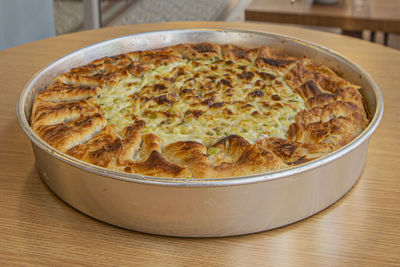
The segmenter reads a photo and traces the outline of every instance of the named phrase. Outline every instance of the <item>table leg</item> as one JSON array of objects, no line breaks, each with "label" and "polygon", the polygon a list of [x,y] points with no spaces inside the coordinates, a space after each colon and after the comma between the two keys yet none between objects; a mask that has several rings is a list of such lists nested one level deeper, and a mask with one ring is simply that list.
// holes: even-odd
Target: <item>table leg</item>
[{"label": "table leg", "polygon": [[357,38],[362,39],[362,31],[356,31],[342,30],[342,34],[345,35]]},{"label": "table leg", "polygon": [[371,31],[370,34],[370,40],[371,42],[375,42],[376,36],[376,32],[375,31]]},{"label": "table leg", "polygon": [[101,28],[101,9],[100,0],[83,0],[84,20],[84,29],[92,29]]},{"label": "table leg", "polygon": [[384,46],[388,46],[389,34],[388,32],[384,32]]}]

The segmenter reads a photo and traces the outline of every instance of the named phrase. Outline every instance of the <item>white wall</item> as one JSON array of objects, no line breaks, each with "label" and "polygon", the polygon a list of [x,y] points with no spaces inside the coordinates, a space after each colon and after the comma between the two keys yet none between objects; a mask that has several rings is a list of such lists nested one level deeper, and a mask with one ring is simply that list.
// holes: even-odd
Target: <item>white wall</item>
[{"label": "white wall", "polygon": [[53,0],[0,0],[0,50],[33,41],[53,36],[55,35],[54,25],[53,4]]}]

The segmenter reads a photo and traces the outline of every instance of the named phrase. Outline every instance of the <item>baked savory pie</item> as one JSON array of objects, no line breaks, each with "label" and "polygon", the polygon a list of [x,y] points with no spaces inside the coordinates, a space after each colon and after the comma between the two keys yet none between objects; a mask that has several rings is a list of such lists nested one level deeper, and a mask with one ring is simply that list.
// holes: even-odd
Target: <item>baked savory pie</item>
[{"label": "baked savory pie", "polygon": [[247,49],[231,45],[220,45],[209,43],[181,44],[156,50],[132,52],[111,57],[102,58],[59,75],[52,84],[38,94],[33,104],[31,126],[42,139],[60,151],[86,162],[115,170],[158,177],[201,178],[232,177],[263,173],[312,160],[347,144],[364,130],[368,123],[359,87],[343,79],[326,66],[315,64],[307,58],[293,58],[269,47]]}]

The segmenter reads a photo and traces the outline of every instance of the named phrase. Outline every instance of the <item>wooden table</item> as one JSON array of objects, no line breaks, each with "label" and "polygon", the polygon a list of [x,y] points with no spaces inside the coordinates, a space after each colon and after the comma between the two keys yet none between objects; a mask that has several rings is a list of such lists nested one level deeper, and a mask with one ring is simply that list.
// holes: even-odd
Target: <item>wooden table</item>
[{"label": "wooden table", "polygon": [[338,0],[338,3],[334,5],[324,5],[312,4],[312,0],[297,0],[293,3],[289,0],[252,0],[252,2],[245,12],[245,20],[296,24],[314,26],[339,27],[346,32],[368,30],[372,31],[371,39],[375,38],[374,31],[383,31],[385,34],[385,43],[387,43],[388,33],[400,33],[400,1],[396,0]]},{"label": "wooden table", "polygon": [[[0,265],[85,265],[111,265],[115,266],[134,265],[226,265],[307,265],[311,264],[326,265],[377,265],[400,264],[400,116],[398,106],[400,102],[400,52],[372,43],[344,36],[293,27],[263,24],[205,23],[190,22],[122,26],[64,35],[27,44],[0,52],[0,88],[2,95],[0,99],[1,168],[0,183]],[[329,208],[309,218],[285,227],[260,233],[236,237],[199,239],[156,236],[122,229],[95,220],[73,209],[53,194],[42,181],[34,165],[34,159],[29,141],[20,128],[16,116],[15,108],[19,91],[23,88],[25,82],[41,68],[62,56],[79,48],[110,38],[140,32],[173,28],[202,27],[213,27],[217,26],[275,32],[293,36],[323,45],[337,51],[363,67],[370,73],[381,87],[385,102],[385,113],[381,124],[371,139],[366,166],[361,178],[348,194]]]}]

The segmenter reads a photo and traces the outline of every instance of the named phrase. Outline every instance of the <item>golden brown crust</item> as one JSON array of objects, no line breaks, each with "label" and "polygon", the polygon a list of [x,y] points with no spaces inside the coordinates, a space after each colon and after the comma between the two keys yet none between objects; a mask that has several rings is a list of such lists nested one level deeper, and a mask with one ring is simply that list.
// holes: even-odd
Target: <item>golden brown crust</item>
[{"label": "golden brown crust", "polygon": [[122,144],[121,140],[115,133],[112,126],[107,125],[101,132],[95,136],[88,142],[84,144],[77,145],[66,151],[66,153],[74,157],[87,162],[103,167],[108,167],[108,168],[116,166],[116,160],[121,152],[122,148]]},{"label": "golden brown crust", "polygon": [[288,67],[288,66],[296,60],[296,58],[289,56],[269,47],[261,47],[260,50],[259,54],[255,62],[255,65],[261,68],[267,68],[275,70],[279,70],[279,69]]},{"label": "golden brown crust", "polygon": [[157,136],[150,134],[143,136],[143,142],[141,146],[142,152],[145,151],[141,156],[139,161],[134,161],[128,154],[132,153],[132,149],[139,150],[137,134],[140,132],[140,127],[132,131],[126,130],[127,136],[121,139],[116,133],[114,127],[107,125],[102,131],[85,144],[77,145],[66,151],[66,153],[78,159],[103,167],[115,169],[120,169],[122,164],[124,171],[138,173],[146,175],[166,177],[188,177],[190,174],[186,168],[170,162],[158,151],[159,147],[156,143],[159,139]]},{"label": "golden brown crust", "polygon": [[[350,142],[366,128],[368,121],[359,87],[350,83],[325,66],[316,64],[306,58],[295,58],[274,48],[264,47],[249,49],[227,44],[200,43],[196,44],[182,44],[154,50],[130,52],[125,54],[97,59],[86,65],[75,68],[58,76],[55,81],[38,95],[33,105],[31,119],[31,126],[41,138],[57,149],[83,161],[103,167],[133,173],[161,177],[190,178],[213,178],[252,175],[303,163],[329,153]],[[183,110],[184,118],[181,123],[188,123],[198,120],[215,120],[213,113],[219,112],[228,118],[241,113],[248,113],[255,117],[269,116],[283,106],[293,107],[280,94],[278,89],[284,82],[305,104],[305,109],[300,110],[288,126],[287,139],[265,136],[253,144],[240,135],[228,133],[222,138],[207,146],[196,141],[175,141],[164,145],[163,139],[147,129],[144,117],[158,120],[160,126],[183,118],[173,108],[175,104],[184,101],[190,104],[190,109]],[[130,87],[133,79],[142,79],[146,74],[160,67],[181,62],[191,62],[193,68],[205,60],[211,60],[210,75],[201,69],[206,78],[198,81],[199,73],[188,79],[189,67],[185,65],[176,65],[167,77],[157,76],[157,82],[146,84],[138,91],[129,96],[132,100],[132,122],[125,127],[119,128],[105,119],[103,110],[96,102],[106,88]],[[239,101],[236,97],[241,94],[234,86],[249,86]],[[178,80],[185,85],[184,89],[176,92],[174,83]],[[212,74],[222,68],[226,72],[222,78]],[[260,113],[256,105],[268,107],[270,112]],[[141,118],[134,112],[140,108],[144,111]],[[223,126],[215,128],[216,133],[223,130]]]},{"label": "golden brown crust", "polygon": [[287,73],[285,78],[290,86],[297,89],[302,86],[302,85],[311,81],[320,88],[327,92],[335,93],[337,89],[353,86],[352,84],[336,75],[333,71],[325,66],[321,65],[315,64],[310,60],[306,58],[302,58],[293,63],[290,67],[290,69]]},{"label": "golden brown crust", "polygon": [[227,146],[221,153],[227,152],[231,157],[217,165],[213,165],[207,157],[206,153],[207,149],[204,145],[197,142],[189,141],[180,141],[172,143],[165,148],[165,154],[168,159],[181,165],[187,166],[194,177],[201,178],[214,177],[214,178],[238,176],[257,174],[272,170],[283,168],[286,164],[274,154],[271,152],[250,144],[244,140],[239,140],[243,137],[232,136],[224,141],[218,143],[215,147]]},{"label": "golden brown crust", "polygon": [[361,133],[368,123],[367,117],[362,100],[362,96],[357,90],[358,86],[353,85],[338,76],[331,70],[325,66],[314,64],[308,59],[303,58],[298,60],[291,66],[286,75],[287,81],[306,102],[309,108],[304,110],[300,111],[296,117],[296,122],[290,126],[287,139],[299,142],[317,144],[329,144],[338,148],[348,143]]},{"label": "golden brown crust", "polygon": [[165,48],[163,49],[162,49],[147,51],[140,52],[139,62],[146,64],[152,64],[155,66],[166,65],[173,62],[180,60],[182,56],[180,53],[175,50],[171,48]]},{"label": "golden brown crust", "polygon": [[55,82],[52,84],[43,91],[38,94],[36,101],[39,100],[55,102],[74,101],[85,99],[97,96],[100,91],[100,87],[94,86],[82,86],[76,85],[66,84],[59,82]]},{"label": "golden brown crust", "polygon": [[305,143],[290,141],[286,139],[278,138],[265,138],[257,142],[257,146],[258,146],[266,150],[272,151],[274,153],[284,161],[287,165],[303,163],[321,156],[330,152],[333,150],[333,146],[328,144],[317,144]]},{"label": "golden brown crust", "polygon": [[84,100],[69,102],[61,102],[57,103],[46,101],[35,101],[34,105],[32,110],[31,123],[35,127],[42,125],[50,125],[62,123],[72,121],[84,114],[89,116],[101,112],[100,108],[93,99]]},{"label": "golden brown crust", "polygon": [[229,44],[225,45],[221,45],[221,51],[225,59],[227,59],[235,61],[241,60],[245,60],[251,63],[253,63],[255,59],[259,53],[259,49],[247,49],[236,46]]},{"label": "golden brown crust", "polygon": [[166,159],[161,153],[157,151],[153,151],[149,156],[147,160],[143,161],[131,162],[127,163],[127,166],[123,170],[129,173],[137,173],[150,176],[161,177],[182,178],[186,178],[191,177],[190,171],[186,168],[177,164],[171,162]]},{"label": "golden brown crust", "polygon": [[195,59],[207,59],[211,58],[216,59],[221,59],[222,57],[221,53],[220,46],[215,44],[209,43],[200,43],[196,44],[183,44],[175,46],[171,48],[179,52],[184,58],[192,60]]},{"label": "golden brown crust", "polygon": [[141,137],[140,132],[144,129],[145,125],[144,121],[140,120],[138,120],[133,124],[124,128],[122,131],[122,136],[124,137],[123,141],[122,139],[123,149],[120,154],[118,160],[118,165],[124,166],[122,165],[124,165],[126,161],[134,160],[138,153],[140,149],[141,141]]},{"label": "golden brown crust", "polygon": [[45,141],[57,149],[63,152],[71,148],[76,145],[87,142],[107,124],[106,120],[101,114],[97,113],[91,116],[82,116],[75,120],[70,122],[51,125],[40,125],[34,128],[37,134]]},{"label": "golden brown crust", "polygon": [[244,152],[245,151],[251,147],[251,145],[247,140],[242,137],[238,135],[231,135],[222,139],[213,146],[214,147],[218,149],[219,151],[218,155],[215,157],[215,161],[217,162],[222,160],[224,162],[234,162],[238,161],[241,156]]},{"label": "golden brown crust", "polygon": [[150,155],[153,151],[157,151],[157,152],[161,153],[161,144],[162,140],[156,135],[151,133],[147,133],[142,136],[142,144],[140,154],[140,159],[146,160]]}]

